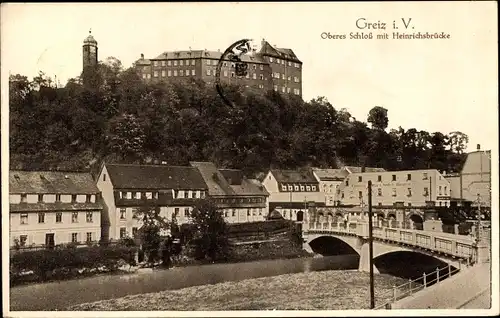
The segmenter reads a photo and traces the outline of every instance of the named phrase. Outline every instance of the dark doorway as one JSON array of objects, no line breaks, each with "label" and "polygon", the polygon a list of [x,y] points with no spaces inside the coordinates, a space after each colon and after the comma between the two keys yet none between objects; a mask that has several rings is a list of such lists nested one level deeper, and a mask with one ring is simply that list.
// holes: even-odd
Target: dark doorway
[{"label": "dark doorway", "polygon": [[45,240],[45,244],[47,248],[53,248],[55,245],[54,233],[47,233],[46,236]]},{"label": "dark doorway", "polygon": [[298,211],[297,214],[297,221],[299,222],[303,221],[304,216],[304,212],[302,211]]}]

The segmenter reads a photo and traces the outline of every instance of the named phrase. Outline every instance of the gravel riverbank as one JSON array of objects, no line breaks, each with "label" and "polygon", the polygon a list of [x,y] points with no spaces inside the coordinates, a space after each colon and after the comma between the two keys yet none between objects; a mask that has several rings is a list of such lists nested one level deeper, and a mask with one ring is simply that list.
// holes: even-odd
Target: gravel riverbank
[{"label": "gravel riverbank", "polygon": [[[202,310],[212,311],[217,310],[323,310],[369,309],[369,274],[355,271],[322,271],[294,274],[290,274],[209,285],[205,285],[166,291],[128,296],[121,298],[71,306],[66,310],[91,311],[179,311]],[[378,303],[388,298],[387,292],[392,290],[392,285],[399,285],[407,281],[403,279],[386,275],[375,275],[375,294]],[[385,298],[380,296],[386,294]]]}]

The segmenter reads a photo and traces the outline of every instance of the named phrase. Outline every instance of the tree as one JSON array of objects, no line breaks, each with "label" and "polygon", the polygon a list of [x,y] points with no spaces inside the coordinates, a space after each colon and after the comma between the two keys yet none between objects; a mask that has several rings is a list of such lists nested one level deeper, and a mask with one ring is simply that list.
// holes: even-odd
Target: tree
[{"label": "tree", "polygon": [[367,121],[372,124],[372,128],[381,130],[385,130],[388,126],[388,117],[387,113],[388,113],[387,109],[384,108],[379,106],[374,106],[369,112]]},{"label": "tree", "polygon": [[469,140],[468,136],[465,134],[459,131],[453,131],[455,132],[451,132],[448,134],[449,146],[451,151],[460,154],[462,154],[467,147]]},{"label": "tree", "polygon": [[189,242],[193,249],[195,259],[212,261],[213,262],[227,259],[229,252],[228,229],[227,225],[222,213],[211,199],[201,199],[196,202],[190,216],[193,224],[192,229],[192,240]]},{"label": "tree", "polygon": [[[161,254],[160,251],[162,240],[162,234],[166,233],[170,226],[169,222],[165,218],[160,215],[160,208],[156,207],[150,206],[144,198],[141,206],[137,211],[134,217],[138,219],[140,226],[138,230],[139,232],[139,238],[141,243],[142,249],[148,258],[148,262],[153,263],[158,260]],[[165,261],[164,254],[163,257]]]},{"label": "tree", "polygon": [[145,134],[139,120],[133,114],[122,114],[112,119],[109,123],[108,131],[106,137],[110,150],[115,152],[121,156],[122,160],[133,161],[142,158],[145,139]]}]

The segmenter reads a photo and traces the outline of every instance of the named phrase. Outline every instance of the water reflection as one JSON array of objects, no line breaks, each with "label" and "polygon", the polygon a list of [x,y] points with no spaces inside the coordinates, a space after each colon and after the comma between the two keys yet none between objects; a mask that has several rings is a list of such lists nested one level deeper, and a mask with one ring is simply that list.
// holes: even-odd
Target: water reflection
[{"label": "water reflection", "polygon": [[193,286],[262,277],[293,273],[328,270],[339,270],[358,269],[359,255],[339,255],[317,258],[307,258],[284,260],[271,260],[229,264],[216,264],[175,268],[163,270],[122,275],[107,275],[67,281],[38,284],[14,287],[10,291],[10,298],[11,310],[35,311],[48,310],[61,310],[68,306],[82,303],[121,297],[128,295],[155,292],[165,290],[178,289]]}]

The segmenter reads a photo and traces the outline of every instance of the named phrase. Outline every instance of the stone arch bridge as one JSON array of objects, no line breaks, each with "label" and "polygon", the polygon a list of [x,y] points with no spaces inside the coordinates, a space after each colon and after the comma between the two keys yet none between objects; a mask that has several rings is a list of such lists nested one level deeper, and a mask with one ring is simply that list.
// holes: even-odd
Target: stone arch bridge
[{"label": "stone arch bridge", "polygon": [[[413,229],[378,227],[373,227],[373,259],[389,253],[405,251],[418,253],[433,257],[456,268],[460,268],[462,264],[471,264],[479,262],[486,257],[484,255],[487,251],[477,247],[475,240],[469,236],[460,235],[438,232],[425,231]],[[369,271],[369,260],[368,227],[367,223],[311,223],[304,224],[303,233],[303,246],[306,251],[313,252],[310,243],[317,239],[324,237],[331,237],[341,241],[348,245],[360,255],[359,268],[360,271]],[[375,273],[379,270],[374,268]]]}]

